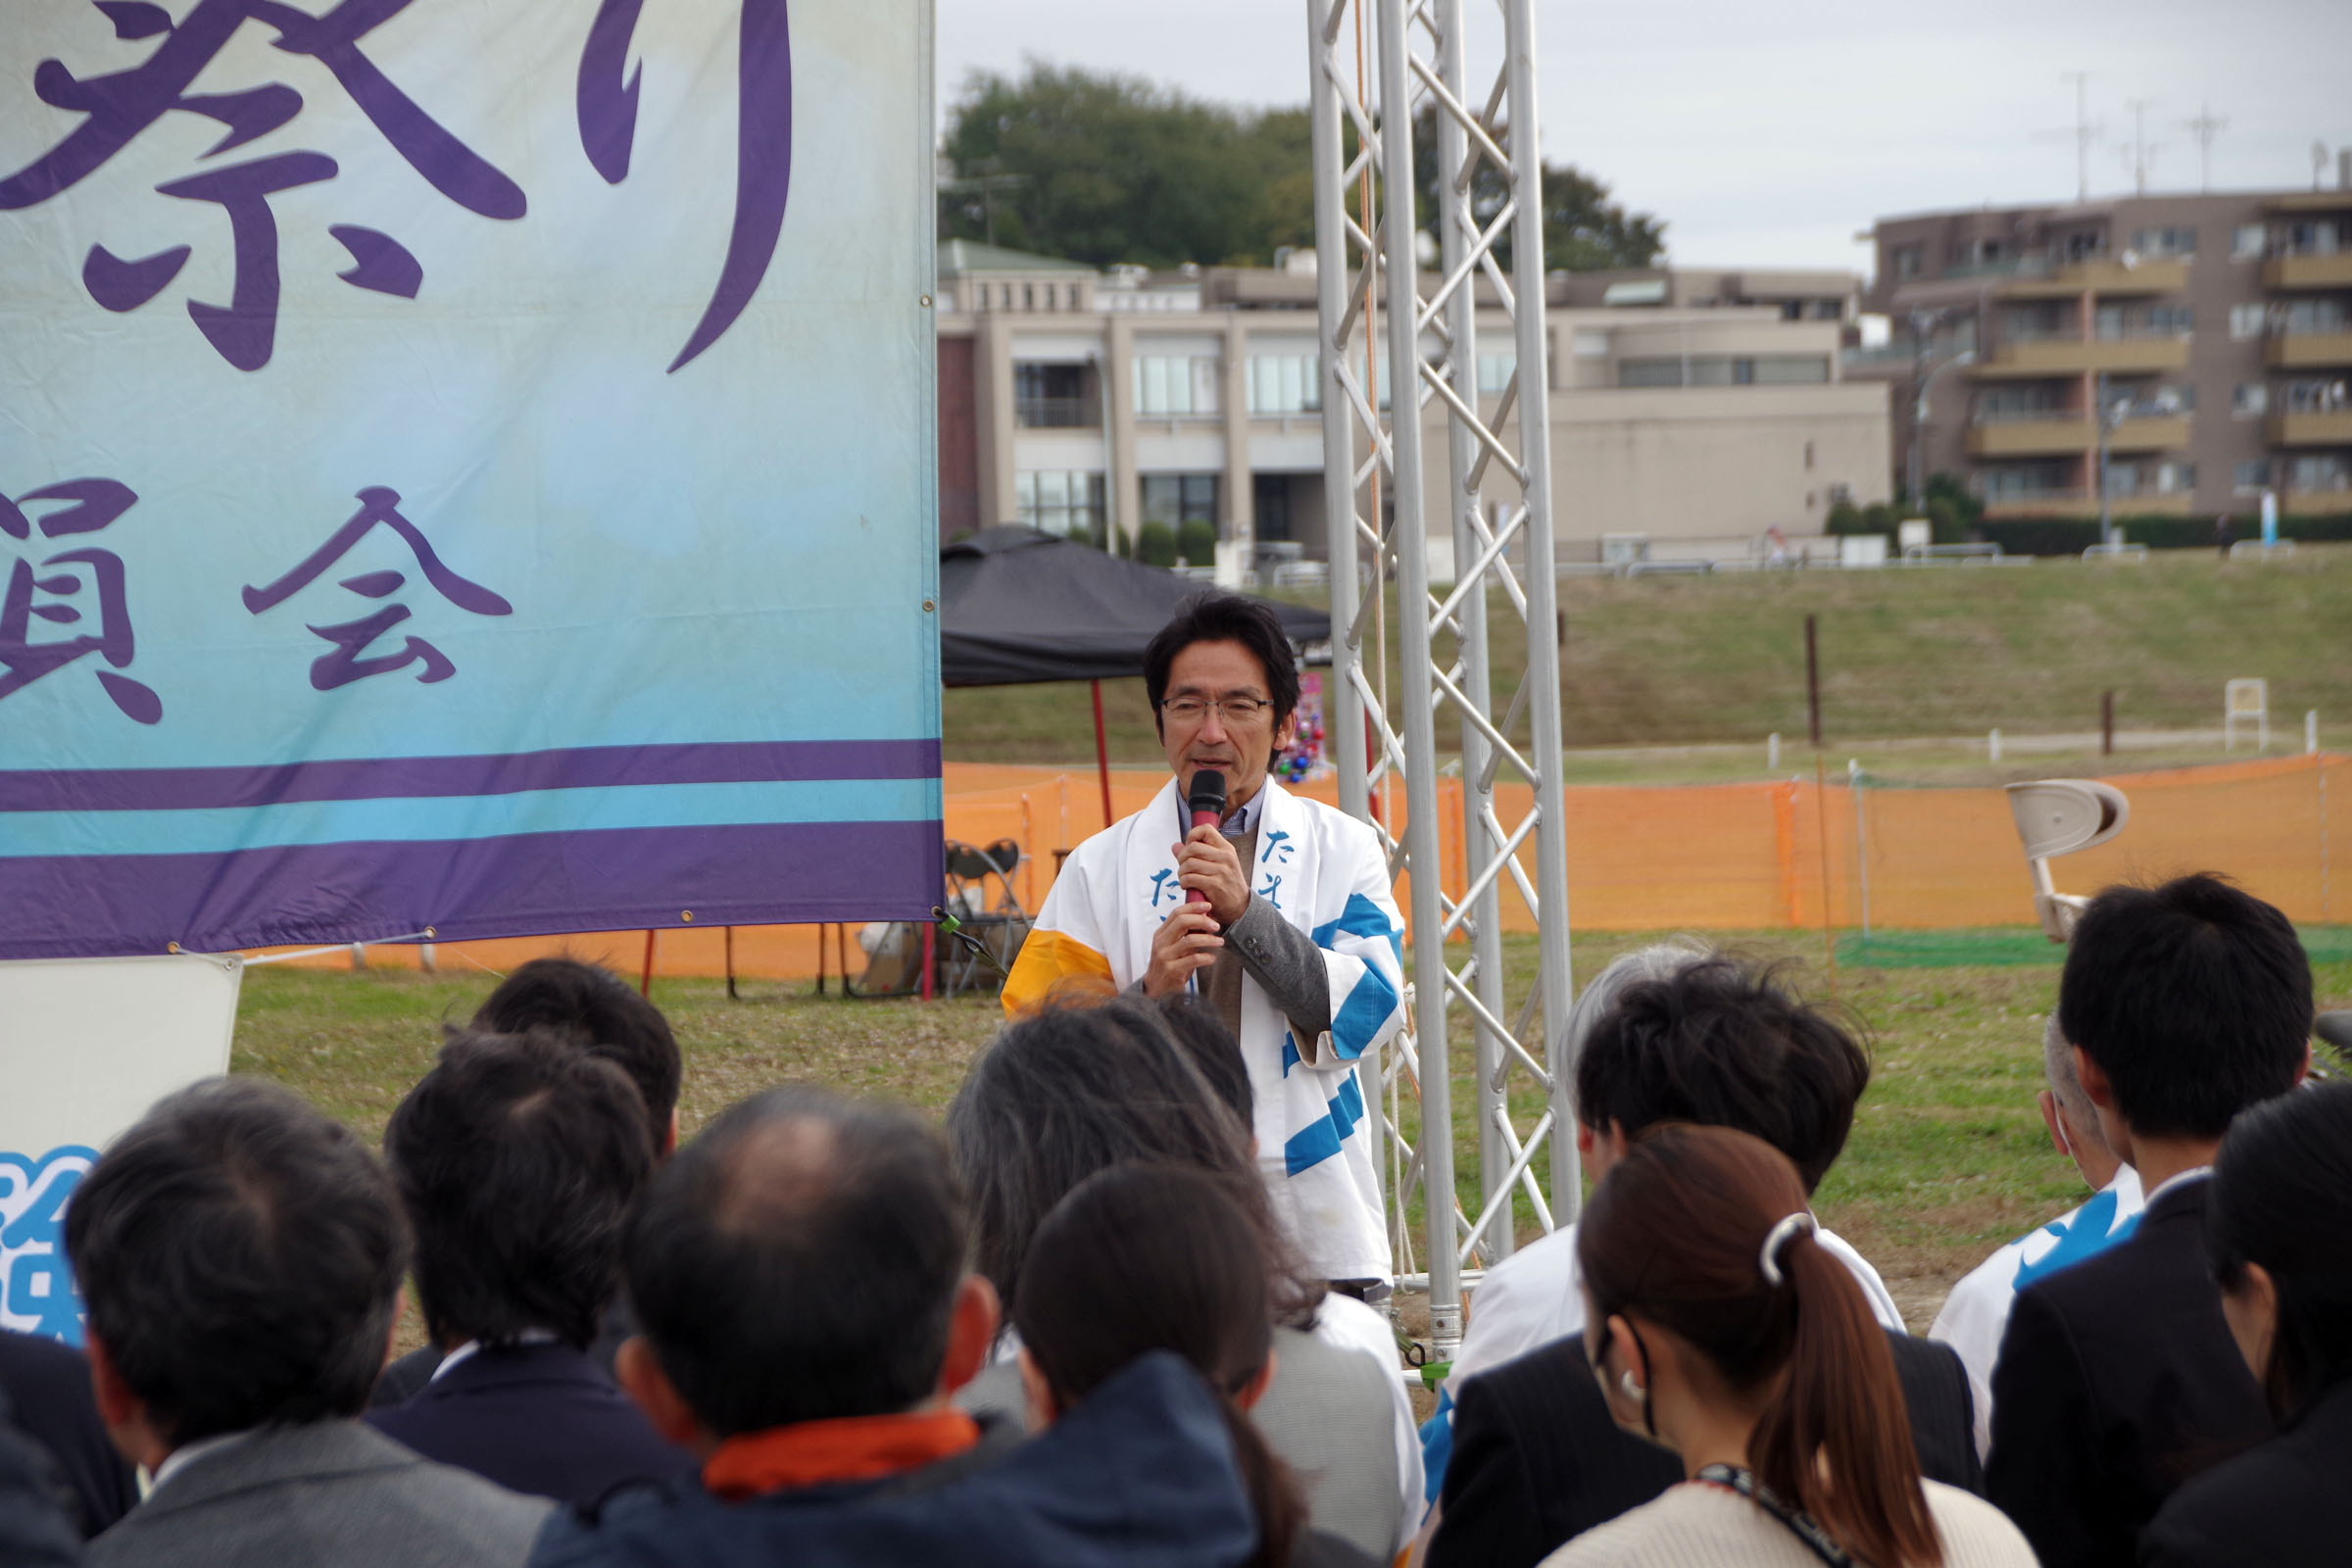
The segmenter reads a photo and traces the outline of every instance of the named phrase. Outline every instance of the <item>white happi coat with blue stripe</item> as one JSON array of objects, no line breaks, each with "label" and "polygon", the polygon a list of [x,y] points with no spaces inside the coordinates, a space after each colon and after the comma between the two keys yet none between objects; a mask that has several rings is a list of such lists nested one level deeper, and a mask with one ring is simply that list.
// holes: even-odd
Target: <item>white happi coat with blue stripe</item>
[{"label": "white happi coat with blue stripe", "polygon": [[[1391,891],[1385,858],[1370,827],[1322,803],[1292,795],[1269,779],[1264,785],[1249,886],[1320,949],[1329,986],[1332,1024],[1318,1041],[1301,1041],[1252,976],[1243,975],[1240,1043],[1253,1087],[1259,1158],[1274,1204],[1312,1274],[1325,1279],[1386,1279],[1394,1272],[1376,1170],[1361,1124],[1366,1111],[1354,1065],[1398,1029],[1402,1021],[1401,922]],[[1152,938],[1185,894],[1176,882],[1173,848],[1182,818],[1174,777],[1146,808],[1090,839],[1071,854],[1039,913],[1037,927],[1004,991],[1008,1009],[1033,1004],[1064,973],[1104,973],[1122,990],[1140,983],[1149,967]]]}]

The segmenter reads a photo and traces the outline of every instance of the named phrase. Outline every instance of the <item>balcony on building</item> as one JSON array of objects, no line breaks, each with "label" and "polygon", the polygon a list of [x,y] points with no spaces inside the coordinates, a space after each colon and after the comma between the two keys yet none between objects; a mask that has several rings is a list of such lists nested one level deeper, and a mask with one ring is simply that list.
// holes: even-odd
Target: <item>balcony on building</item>
[{"label": "balcony on building", "polygon": [[[1986,518],[2043,517],[2098,518],[2101,509],[2095,490],[2077,486],[2009,492],[1996,497],[1988,493],[1984,504]],[[2109,514],[2117,517],[2184,516],[2190,514],[2192,496],[2186,489],[2169,493],[2152,491],[2119,491],[2109,495]]]},{"label": "balcony on building", "polygon": [[2266,363],[2271,368],[2283,369],[2352,367],[2352,326],[2343,329],[2297,331],[2290,329],[2271,335],[2266,348]]},{"label": "balcony on building", "polygon": [[2187,363],[2188,333],[2140,329],[2083,336],[2079,333],[2012,334],[1988,359],[1981,361],[1967,372],[1978,380],[2030,378],[2090,374],[2146,374],[2181,370]]},{"label": "balcony on building", "polygon": [[2114,297],[2156,296],[2181,293],[2187,287],[2189,262],[2183,258],[2142,258],[2128,252],[2122,256],[2093,255],[2063,261],[2044,255],[2026,255],[2007,265],[1992,264],[1993,270],[1984,273],[1996,279],[1990,292],[2002,300],[2039,300],[2072,298],[2086,294]]},{"label": "balcony on building", "polygon": [[2352,408],[2300,412],[2289,411],[2271,416],[2266,428],[2270,445],[2295,447],[2352,447]]},{"label": "balcony on building", "polygon": [[1013,366],[1015,424],[1022,429],[1070,429],[1099,427],[1102,421],[1101,394],[1093,365],[1017,363]]}]

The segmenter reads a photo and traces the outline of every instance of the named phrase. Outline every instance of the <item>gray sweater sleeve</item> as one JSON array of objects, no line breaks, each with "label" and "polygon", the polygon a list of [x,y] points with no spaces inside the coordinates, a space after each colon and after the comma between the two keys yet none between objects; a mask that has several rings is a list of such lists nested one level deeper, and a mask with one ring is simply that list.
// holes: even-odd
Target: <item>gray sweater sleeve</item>
[{"label": "gray sweater sleeve", "polygon": [[1253,977],[1290,1023],[1304,1060],[1314,1063],[1320,1039],[1331,1027],[1330,982],[1320,952],[1309,936],[1287,921],[1277,908],[1260,896],[1252,895],[1245,912],[1224,932],[1247,972]]}]

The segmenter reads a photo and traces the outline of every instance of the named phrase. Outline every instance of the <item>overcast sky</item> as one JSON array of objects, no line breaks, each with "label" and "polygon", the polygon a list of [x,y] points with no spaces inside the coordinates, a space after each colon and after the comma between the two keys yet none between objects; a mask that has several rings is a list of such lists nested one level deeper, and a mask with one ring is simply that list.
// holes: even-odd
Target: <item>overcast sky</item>
[{"label": "overcast sky", "polygon": [[[2129,192],[2133,99],[2145,99],[2151,190],[2196,190],[2201,178],[2197,136],[2182,124],[2206,106],[2229,124],[2212,139],[2213,188],[2308,187],[2314,140],[2334,149],[2352,143],[2352,0],[1956,0],[1932,8],[1879,0],[1536,0],[1544,155],[1598,174],[1627,205],[1665,219],[1671,260],[1689,265],[1869,266],[1868,249],[1852,239],[1877,217],[1946,206],[2070,199],[2077,187],[2074,71],[2089,71],[2090,115],[2104,132],[2088,163],[2092,195]],[[1304,102],[1306,0],[937,0],[939,84],[943,113],[973,70],[1018,71],[1026,58],[1143,74],[1199,96],[1252,107]],[[1499,14],[1491,0],[1464,0],[1476,27]],[[1472,58],[1493,72],[1493,45]]]}]

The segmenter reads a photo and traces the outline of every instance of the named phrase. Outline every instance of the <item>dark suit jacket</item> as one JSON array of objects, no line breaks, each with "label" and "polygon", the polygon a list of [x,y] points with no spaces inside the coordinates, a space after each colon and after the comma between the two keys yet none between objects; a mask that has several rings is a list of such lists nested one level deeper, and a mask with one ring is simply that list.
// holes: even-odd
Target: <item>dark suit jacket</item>
[{"label": "dark suit jacket", "polygon": [[109,1439],[95,1404],[87,1363],[80,1352],[49,1339],[0,1329],[0,1389],[14,1408],[14,1427],[33,1441],[54,1462],[56,1477],[71,1494],[77,1531],[86,1540],[111,1525],[139,1501],[134,1472]]},{"label": "dark suit jacket", "polygon": [[2272,1426],[2260,1391],[2230,1335],[2206,1254],[2204,1221],[2210,1182],[2196,1179],[2160,1194],[2128,1240],[2030,1286],[2017,1296],[1993,1374],[1992,1446],[1987,1469],[1987,1494],[2025,1533],[2045,1568],[2129,1568],[2136,1538],[2171,1494],[2190,1477],[2271,1434]]},{"label": "dark suit jacket", "polygon": [[[1454,1392],[1453,1438],[1442,1494],[1443,1515],[1426,1558],[1427,1568],[1531,1568],[1568,1540],[1660,1495],[1686,1478],[1680,1457],[1618,1428],[1601,1396],[1580,1338],[1555,1341],[1468,1380]],[[1888,1332],[1922,1468],[1928,1478],[1981,1493],[1983,1483],[1973,1439],[1973,1405],[1964,1365],[1947,1347]]]},{"label": "dark suit jacket", "polygon": [[54,1467],[40,1446],[12,1424],[6,1395],[0,1393],[0,1562],[11,1568],[78,1568],[82,1558],[82,1543],[66,1514],[50,1475]]},{"label": "dark suit jacket", "polygon": [[575,1503],[593,1502],[625,1482],[662,1480],[695,1469],[694,1456],[664,1441],[588,1355],[569,1347],[550,1344],[482,1349],[468,1356],[400,1405],[370,1409],[367,1423],[429,1459],[467,1470],[512,1491]]},{"label": "dark suit jacket", "polygon": [[[395,1406],[408,1400],[430,1382],[443,1356],[439,1346],[430,1343],[390,1362],[381,1373],[369,1400],[371,1407]],[[609,1378],[612,1377],[617,1348],[639,1331],[625,1298],[616,1297],[601,1317],[596,1338],[589,1348],[589,1355]]]},{"label": "dark suit jacket", "polygon": [[2352,1378],[2327,1389],[2278,1438],[2212,1468],[2185,1484],[2167,1501],[2139,1540],[2139,1561],[2143,1568],[2319,1568],[2352,1559],[2352,1492],[2345,1484],[2352,1471]]}]

